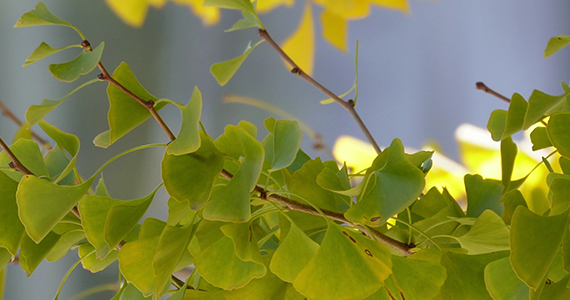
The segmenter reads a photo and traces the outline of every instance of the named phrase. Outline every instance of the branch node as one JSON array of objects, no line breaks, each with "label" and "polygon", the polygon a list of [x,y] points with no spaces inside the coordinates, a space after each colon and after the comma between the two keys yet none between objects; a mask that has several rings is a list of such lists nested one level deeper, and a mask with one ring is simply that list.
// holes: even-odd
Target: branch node
[{"label": "branch node", "polygon": [[89,52],[93,51],[92,50],[92,48],[89,41],[87,40],[83,40],[81,44],[82,48]]},{"label": "branch node", "polygon": [[145,105],[150,109],[152,109],[154,107],[155,103],[153,100],[149,100],[145,102]]},{"label": "branch node", "polygon": [[8,166],[13,169],[15,169],[15,166],[14,161],[13,163],[12,161],[8,163]]},{"label": "branch node", "polygon": [[355,107],[355,103],[353,99],[350,99],[347,101],[348,105],[349,105],[354,108]]},{"label": "branch node", "polygon": [[303,72],[302,71],[299,67],[294,67],[291,71],[291,73],[299,75]]},{"label": "branch node", "polygon": [[260,192],[259,198],[263,200],[267,200],[267,192],[264,190]]},{"label": "branch node", "polygon": [[104,75],[106,74],[100,73],[97,75],[97,78],[100,80],[107,80],[106,76]]},{"label": "branch node", "polygon": [[488,87],[482,82],[477,82],[476,84],[476,88],[480,90],[484,90],[482,91],[488,92]]}]

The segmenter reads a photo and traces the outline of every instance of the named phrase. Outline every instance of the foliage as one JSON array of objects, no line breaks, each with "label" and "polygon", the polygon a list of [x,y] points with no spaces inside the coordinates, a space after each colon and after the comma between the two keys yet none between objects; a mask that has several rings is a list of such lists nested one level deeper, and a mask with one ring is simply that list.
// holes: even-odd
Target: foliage
[{"label": "foliage", "polygon": [[[72,82],[98,68],[102,73],[59,100],[45,100],[27,110],[25,127],[37,123],[58,147],[43,152],[31,135],[22,135],[9,147],[0,139],[0,270],[17,257],[23,270],[30,276],[43,260],[57,261],[71,249],[77,249],[83,268],[98,273],[117,260],[122,278],[115,299],[156,299],[168,294],[169,299],[552,299],[567,299],[569,292],[570,136],[569,86],[563,83],[564,94],[555,97],[536,90],[527,101],[519,93],[511,96],[509,109],[493,111],[487,128],[501,149],[491,152],[463,141],[463,155],[487,156],[502,169],[494,180],[474,173],[463,176],[464,192],[455,187],[457,175],[431,151],[406,152],[397,138],[382,152],[368,133],[367,137],[377,151],[365,162],[351,153],[339,163],[310,157],[300,148],[303,132],[298,121],[267,119],[264,124],[269,133],[258,141],[256,126],[246,121],[227,126],[223,135],[213,139],[201,123],[202,95],[196,86],[188,105],[153,96],[140,83],[124,61],[111,75],[100,62],[104,44],[93,48],[77,28],[52,14],[41,1],[35,9],[23,15],[14,27],[53,25],[72,27],[80,34],[81,43],[56,50],[43,41],[24,63],[25,67],[62,50],[82,48],[75,60],[48,66],[55,79]],[[172,141],[168,144],[142,145],[116,155],[85,180],[75,166],[80,147],[79,138],[45,122],[43,118],[80,88],[99,81],[108,82],[109,130],[95,137],[94,144],[107,148],[149,118],[155,118]],[[248,0],[205,0],[207,6],[241,11],[244,17],[231,30],[257,27],[262,40],[238,57],[212,66],[212,73],[221,85],[227,83],[250,53],[264,41],[280,53],[296,74],[322,88],[310,75],[310,62],[292,54],[300,35],[311,36],[310,3],[298,31],[282,48],[272,40],[257,13],[262,4],[255,6]],[[97,177],[107,165],[129,153],[155,147],[165,148],[161,171],[162,183],[142,198],[124,201],[111,197],[101,176],[93,190]],[[532,150],[550,149],[551,154],[527,168],[529,159],[512,140],[513,133],[531,129]],[[168,220],[142,218],[162,184],[170,196]],[[160,6],[166,1],[107,1],[119,14],[139,4],[139,16],[121,16],[137,25],[149,5]],[[180,109],[182,123],[177,139],[157,112],[169,103]],[[332,21],[362,16],[348,10],[316,1],[326,7],[323,18]],[[544,54],[548,57],[569,43],[565,35],[551,39]],[[356,116],[355,101],[344,101],[324,88],[324,93]],[[185,283],[173,273],[188,267],[193,271]],[[442,178],[451,180],[454,187],[439,189]],[[385,1],[356,2],[354,6],[380,4]],[[282,2],[263,3],[266,10]]]}]

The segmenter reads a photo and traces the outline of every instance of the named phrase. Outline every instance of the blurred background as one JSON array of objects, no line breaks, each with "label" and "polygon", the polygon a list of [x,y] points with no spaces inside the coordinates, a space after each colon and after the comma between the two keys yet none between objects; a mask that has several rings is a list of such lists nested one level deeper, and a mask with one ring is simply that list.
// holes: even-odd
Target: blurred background
[{"label": "blurred background", "polygon": [[[543,59],[543,51],[550,37],[570,33],[570,2],[561,0],[545,2],[527,0],[481,1],[414,1],[409,2],[410,14],[374,7],[367,18],[349,22],[348,53],[342,53],[322,38],[322,29],[318,21],[322,8],[314,5],[316,48],[313,76],[322,84],[339,94],[349,89],[354,81],[354,60],[356,40],[360,40],[359,63],[359,95],[357,109],[379,144],[385,148],[397,136],[406,146],[418,148],[427,143],[437,143],[444,154],[458,160],[454,131],[463,122],[485,127],[490,113],[495,109],[507,109],[506,103],[475,89],[475,82],[481,81],[509,98],[515,91],[527,98],[535,88],[551,94],[562,94],[560,82],[570,80],[570,51],[562,51],[547,59]],[[210,136],[219,137],[226,125],[248,120],[259,128],[258,139],[264,136],[263,122],[270,114],[260,109],[239,104],[223,104],[224,94],[235,94],[263,100],[292,114],[322,135],[325,143],[331,148],[340,135],[349,135],[365,139],[349,114],[336,104],[322,105],[318,101],[326,98],[319,91],[286,70],[276,52],[265,43],[255,49],[231,81],[224,87],[219,86],[209,71],[210,65],[241,55],[248,44],[260,40],[255,29],[225,33],[241,16],[237,11],[223,11],[220,23],[207,27],[186,7],[169,2],[160,10],[151,8],[142,27],[137,29],[124,24],[103,1],[45,0],[46,5],[53,13],[81,29],[94,46],[106,42],[102,61],[110,72],[125,60],[148,91],[159,98],[167,98],[187,104],[194,86],[199,86],[204,98],[202,120]],[[72,59],[77,53],[66,51],[25,68],[20,65],[43,40],[56,48],[81,41],[70,28],[49,26],[16,29],[12,28],[20,16],[35,7],[37,0],[0,0],[0,100],[22,119],[28,106],[40,103],[43,98],[60,99],[80,84],[96,76],[97,70],[71,84],[57,81],[50,75],[47,64]],[[116,154],[136,145],[154,142],[167,142],[167,138],[155,122],[148,121],[107,149],[94,148],[92,141],[97,134],[108,129],[106,87],[105,83],[95,83],[75,94],[46,118],[48,122],[78,136],[83,143],[77,165],[83,176],[89,176],[103,163]],[[110,165],[103,173],[112,197],[122,199],[133,199],[146,195],[160,183],[160,164],[164,150],[156,148],[127,155]],[[43,263],[29,279],[17,265],[8,265],[5,299],[52,299],[65,272],[78,258],[74,250],[58,263]],[[290,8],[280,7],[260,17],[276,42],[282,42],[297,28],[305,3],[300,1]],[[118,274],[116,264],[95,275],[80,268],[73,272],[64,287],[60,299],[69,299],[89,287],[116,282]],[[146,215],[166,219],[168,195],[161,189]],[[0,137],[9,141],[19,127],[0,115]],[[172,106],[160,113],[175,132],[180,125],[179,111]],[[305,135],[302,146],[312,157],[332,158],[313,149],[310,139]],[[109,299],[114,293],[106,292],[85,299]]]}]

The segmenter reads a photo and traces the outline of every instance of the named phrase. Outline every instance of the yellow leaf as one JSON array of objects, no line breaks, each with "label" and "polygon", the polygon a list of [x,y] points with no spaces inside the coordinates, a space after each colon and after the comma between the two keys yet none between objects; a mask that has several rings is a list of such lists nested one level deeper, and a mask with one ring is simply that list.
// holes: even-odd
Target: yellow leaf
[{"label": "yellow leaf", "polygon": [[149,4],[156,8],[161,8],[165,5],[168,0],[147,0]]},{"label": "yellow leaf", "polygon": [[370,14],[370,0],[315,0],[315,4],[316,3],[326,8],[324,9],[334,14],[347,20],[350,19],[360,19],[365,17]]},{"label": "yellow leaf", "polygon": [[106,0],[108,6],[126,23],[131,26],[136,27],[141,27],[144,22],[148,9],[149,4],[147,0]]},{"label": "yellow leaf", "polygon": [[379,6],[390,9],[398,10],[404,12],[408,13],[409,11],[407,0],[370,0],[370,3]]},{"label": "yellow leaf", "polygon": [[347,51],[347,20],[327,10],[325,10],[321,15],[321,19],[323,27],[323,35],[331,44],[335,46],[342,51],[345,52]]},{"label": "yellow leaf", "polygon": [[214,7],[202,7],[204,0],[171,0],[177,4],[188,5],[192,9],[193,13],[197,16],[202,20],[203,24],[208,26],[213,25],[219,22],[220,16],[220,12],[218,8]]},{"label": "yellow leaf", "polygon": [[[307,2],[304,13],[299,26],[295,32],[284,42],[282,48],[295,63],[307,74],[311,75],[313,70],[313,65],[315,46],[314,25],[311,6],[310,2]],[[286,62],[284,63],[289,69],[293,68]]]},{"label": "yellow leaf", "polygon": [[257,12],[260,13],[266,13],[277,7],[281,5],[285,5],[286,7],[290,7],[294,4],[294,0],[257,0]]}]

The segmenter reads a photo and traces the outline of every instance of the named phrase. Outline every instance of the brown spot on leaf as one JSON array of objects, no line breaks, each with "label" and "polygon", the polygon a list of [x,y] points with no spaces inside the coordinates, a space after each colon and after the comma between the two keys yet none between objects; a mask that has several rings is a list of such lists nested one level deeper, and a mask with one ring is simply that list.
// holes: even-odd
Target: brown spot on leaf
[{"label": "brown spot on leaf", "polygon": [[373,257],[374,257],[371,252],[367,249],[364,250],[364,251],[368,256]]},{"label": "brown spot on leaf", "polygon": [[379,220],[379,219],[382,217],[379,216],[371,218],[371,222],[375,222]]}]

